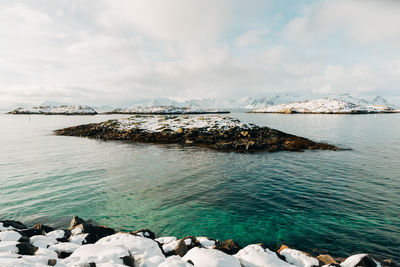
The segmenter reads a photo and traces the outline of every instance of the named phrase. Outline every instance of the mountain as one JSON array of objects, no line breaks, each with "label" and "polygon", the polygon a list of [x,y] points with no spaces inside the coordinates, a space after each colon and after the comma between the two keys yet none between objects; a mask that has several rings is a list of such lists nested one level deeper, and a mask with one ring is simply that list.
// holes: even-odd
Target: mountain
[{"label": "mountain", "polygon": [[367,100],[364,98],[357,97],[347,93],[343,94],[331,94],[326,96],[325,98],[337,99],[342,101],[366,106],[371,105],[380,105],[389,107],[394,108],[399,108],[395,105],[390,103],[384,98],[380,96],[376,96],[375,98],[371,100]]},{"label": "mountain", "polygon": [[176,101],[169,98],[155,98],[146,103],[145,106],[149,107],[152,106],[174,106],[179,107],[181,106],[179,102]]},{"label": "mountain", "polygon": [[303,97],[295,96],[291,96],[287,94],[283,95],[275,95],[271,97],[267,96],[251,98],[249,103],[243,108],[248,109],[255,109],[279,104],[288,103],[297,101],[302,100],[304,99],[304,95]]},{"label": "mountain", "polygon": [[337,114],[354,114],[377,113],[386,113],[399,112],[394,109],[385,105],[362,105],[331,98],[324,98],[320,99],[305,101],[268,106],[258,109],[251,111],[257,113],[283,113],[287,114],[296,113],[314,113]]},{"label": "mountain", "polygon": [[72,104],[70,103],[54,101],[45,101],[41,103],[40,102],[39,106],[44,107],[53,107],[68,106],[72,106]]},{"label": "mountain", "polygon": [[377,96],[377,97],[373,99],[370,103],[374,105],[380,105],[391,106],[393,105],[389,104],[387,100],[380,96]]}]

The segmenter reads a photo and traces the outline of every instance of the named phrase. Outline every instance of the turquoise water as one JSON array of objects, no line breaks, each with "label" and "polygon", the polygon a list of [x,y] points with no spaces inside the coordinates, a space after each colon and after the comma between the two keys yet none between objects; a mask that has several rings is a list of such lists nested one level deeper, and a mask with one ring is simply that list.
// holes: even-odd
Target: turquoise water
[{"label": "turquoise water", "polygon": [[400,114],[364,115],[298,115],[234,113],[230,115],[245,121],[268,126],[302,136],[352,149],[345,151],[310,151],[302,153],[281,152],[277,153],[240,154],[218,152],[191,147],[185,148],[173,145],[151,145],[101,141],[75,137],[53,136],[52,130],[74,125],[107,120],[111,116],[56,116],[0,115],[0,218],[16,219],[28,223],[43,222],[62,227],[74,215],[92,219],[99,223],[119,229],[132,230],[146,227],[161,235],[204,235],[220,239],[233,238],[243,245],[261,241],[273,249],[283,242],[309,252],[327,252],[336,256],[345,256],[364,251],[400,261]]}]

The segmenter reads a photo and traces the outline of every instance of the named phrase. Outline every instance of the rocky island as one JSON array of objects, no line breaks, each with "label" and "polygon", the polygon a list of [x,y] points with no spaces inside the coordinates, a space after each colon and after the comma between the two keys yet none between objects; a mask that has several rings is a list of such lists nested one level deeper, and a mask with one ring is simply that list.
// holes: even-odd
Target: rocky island
[{"label": "rocky island", "polygon": [[109,227],[94,224],[74,216],[67,229],[54,229],[53,227],[41,224],[36,224],[30,227],[18,221],[10,220],[0,220],[0,266],[5,267],[28,266],[43,267],[48,266],[67,267],[71,266],[110,267],[130,266],[141,267],[279,267],[315,267],[319,266],[330,267],[381,267],[397,266],[391,259],[379,259],[368,254],[358,254],[345,258],[335,258],[327,254],[313,255],[282,245],[278,250],[267,248],[262,244],[251,244],[243,247],[231,239],[222,241],[206,237],[190,236],[179,238],[174,236],[158,237],[150,230],[144,229],[128,232],[121,232]]},{"label": "rocky island", "polygon": [[61,129],[55,131],[55,135],[87,137],[92,138],[97,138],[105,140],[120,140],[143,143],[172,144],[179,144],[189,146],[197,146],[224,151],[247,152],[254,152],[265,151],[269,152],[284,151],[303,151],[307,149],[312,150],[322,149],[323,150],[340,150],[335,146],[323,143],[314,142],[308,139],[286,133],[266,127],[261,127],[251,124],[242,123],[238,120],[228,117],[224,117],[216,115],[208,116],[153,116],[137,115],[129,118],[109,120],[105,122],[82,125]]},{"label": "rocky island", "polygon": [[178,107],[169,105],[167,106],[151,106],[141,107],[122,109],[115,109],[109,112],[104,113],[107,114],[137,114],[158,115],[168,115],[191,114],[226,114],[231,112],[226,110],[214,109],[201,109],[190,107]]},{"label": "rocky island", "polygon": [[53,115],[94,115],[98,113],[92,108],[87,106],[75,105],[62,105],[60,106],[39,106],[31,108],[18,108],[10,112],[7,113],[10,114],[32,114]]},{"label": "rocky island", "polygon": [[390,106],[384,105],[366,105],[356,104],[336,99],[323,98],[315,100],[290,103],[268,106],[257,109],[248,112],[251,113],[274,113],[291,114],[295,113],[310,114],[359,114],[382,113],[396,113],[400,112],[400,111]]}]

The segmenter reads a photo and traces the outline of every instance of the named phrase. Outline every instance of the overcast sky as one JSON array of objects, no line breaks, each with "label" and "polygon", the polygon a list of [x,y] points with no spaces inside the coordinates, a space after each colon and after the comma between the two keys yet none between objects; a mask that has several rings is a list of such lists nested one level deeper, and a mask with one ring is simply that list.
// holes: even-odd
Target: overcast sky
[{"label": "overcast sky", "polygon": [[32,102],[37,103],[47,100],[88,104],[115,104],[155,97],[172,97],[176,99],[258,96],[280,93],[298,94],[351,92],[356,95],[369,96],[381,95],[396,103],[400,102],[400,2],[396,0],[270,0],[91,0],[0,0],[0,103]]}]

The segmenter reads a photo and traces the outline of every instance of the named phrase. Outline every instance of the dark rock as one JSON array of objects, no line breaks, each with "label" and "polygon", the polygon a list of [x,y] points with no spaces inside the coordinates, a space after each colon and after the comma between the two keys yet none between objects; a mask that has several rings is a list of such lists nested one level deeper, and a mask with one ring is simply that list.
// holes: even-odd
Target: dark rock
[{"label": "dark rock", "polygon": [[189,250],[188,246],[186,244],[182,238],[181,240],[179,240],[178,244],[174,251],[176,255],[180,255],[178,256],[183,257]]},{"label": "dark rock", "polygon": [[51,266],[53,266],[57,264],[57,260],[55,259],[49,259],[48,261],[48,265]]},{"label": "dark rock", "polygon": [[63,259],[64,259],[70,256],[72,253],[63,251],[59,251],[61,252],[57,252],[58,258]]},{"label": "dark rock", "polygon": [[83,233],[87,233],[88,234],[86,238],[85,239],[87,244],[92,244],[96,242],[100,239],[107,236],[115,234],[115,230],[111,228],[104,226],[95,226],[91,224],[84,223],[82,224],[76,225],[75,228],[77,227],[81,228]]},{"label": "dark rock", "polygon": [[121,258],[123,260],[123,264],[128,266],[132,266],[133,267],[134,265],[134,259],[133,257],[129,255],[130,256],[125,256]]},{"label": "dark rock", "polygon": [[47,233],[52,231],[55,229],[53,228],[52,227],[41,224],[36,224],[31,228],[35,229],[42,230]]},{"label": "dark rock", "polygon": [[376,267],[377,265],[373,259],[370,255],[365,255],[367,256],[362,257],[359,262],[355,265],[353,266],[358,267]]},{"label": "dark rock", "polygon": [[60,238],[55,239],[59,242],[67,242],[69,238],[71,235],[71,231],[69,230],[65,230],[67,229],[63,230],[64,232],[64,236]]},{"label": "dark rock", "polygon": [[154,240],[155,238],[155,233],[148,229],[142,229],[134,232],[132,233],[136,235],[141,235],[141,236],[149,238]]},{"label": "dark rock", "polygon": [[19,243],[16,245],[18,249],[18,254],[23,255],[34,255],[34,254],[38,249],[37,247],[27,242],[22,242],[24,243]]},{"label": "dark rock", "polygon": [[78,216],[74,216],[71,221],[70,224],[69,228],[67,229],[71,230],[77,225],[85,223],[85,221],[79,217]]},{"label": "dark rock", "polygon": [[335,264],[338,265],[338,263],[334,258],[327,254],[323,254],[325,255],[321,255],[317,256],[317,258],[322,265],[331,265]]},{"label": "dark rock", "polygon": [[360,262],[355,266],[360,267],[376,267],[377,265],[374,260],[373,260],[371,256],[368,255],[364,257],[360,260]]},{"label": "dark rock", "polygon": [[279,252],[275,252],[275,253],[277,256],[279,258],[284,261],[286,261],[286,257],[285,256],[280,254]]},{"label": "dark rock", "polygon": [[18,230],[18,231],[22,236],[30,238],[31,237],[37,235],[44,235],[45,233],[45,231],[40,229],[35,229],[31,228],[31,229]]},{"label": "dark rock", "polygon": [[22,223],[18,221],[12,220],[0,220],[0,223],[4,224],[3,225],[3,227],[10,227],[10,226],[16,229],[27,229],[28,227]]},{"label": "dark rock", "polygon": [[26,242],[30,242],[30,241],[29,237],[23,236],[17,241],[21,243]]},{"label": "dark rock", "polygon": [[289,248],[289,247],[283,244],[281,246],[277,251],[279,253],[284,249]]},{"label": "dark rock", "polygon": [[228,239],[216,245],[216,249],[217,249],[227,254],[232,255],[236,254],[241,248],[238,244],[238,243],[231,239]]},{"label": "dark rock", "polygon": [[196,237],[192,236],[187,236],[181,239],[184,240],[189,239],[191,240],[191,244],[189,245],[186,246],[190,249],[189,250],[194,247],[196,246],[200,246],[200,243],[198,243]]},{"label": "dark rock", "polygon": [[382,267],[397,267],[400,266],[393,261],[394,260],[389,259],[385,259],[381,261],[381,263]]}]

